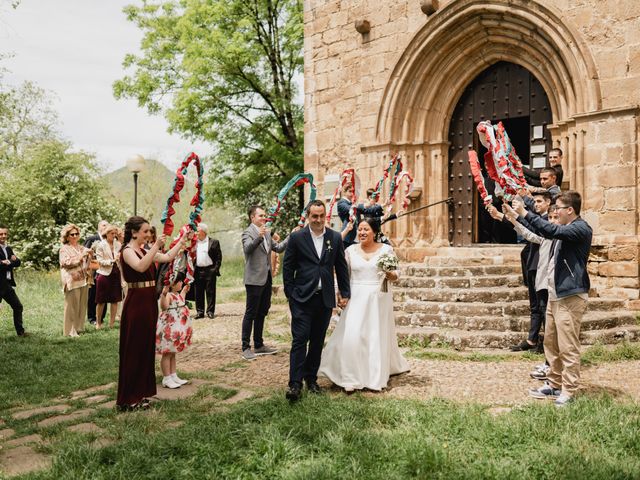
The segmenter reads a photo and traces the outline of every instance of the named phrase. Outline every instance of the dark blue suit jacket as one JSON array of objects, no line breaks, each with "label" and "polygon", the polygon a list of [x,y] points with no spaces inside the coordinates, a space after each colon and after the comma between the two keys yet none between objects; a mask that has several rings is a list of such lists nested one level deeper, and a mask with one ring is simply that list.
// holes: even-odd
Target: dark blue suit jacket
[{"label": "dark blue suit jacket", "polygon": [[337,279],[340,295],[344,298],[350,298],[349,273],[348,266],[345,258],[344,247],[340,233],[327,228],[324,238],[321,256],[318,257],[309,228],[308,226],[290,235],[283,263],[283,278],[285,295],[289,298],[301,303],[308,301],[315,294],[320,279],[322,283],[322,296],[324,305],[329,308],[335,308],[335,295],[334,268]]},{"label": "dark blue suit jacket", "polygon": [[[16,285],[13,272],[13,269],[19,267],[21,263],[20,259],[17,258],[15,261],[11,261],[10,265],[0,264],[0,290],[4,290],[5,285],[7,285],[15,287]],[[10,260],[12,255],[15,255],[11,247],[7,245],[6,247],[7,253],[7,258],[5,258],[2,248],[0,248],[0,260]],[[7,279],[7,273],[8,271],[11,279]]]}]

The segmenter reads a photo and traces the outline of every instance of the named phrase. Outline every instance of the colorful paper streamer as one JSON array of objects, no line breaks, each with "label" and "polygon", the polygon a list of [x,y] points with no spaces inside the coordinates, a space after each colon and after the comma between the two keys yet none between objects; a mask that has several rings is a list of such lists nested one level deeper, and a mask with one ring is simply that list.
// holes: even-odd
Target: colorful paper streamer
[{"label": "colorful paper streamer", "polygon": [[[282,202],[291,189],[309,184],[310,186],[310,193],[309,202],[316,200],[317,190],[313,182],[313,175],[310,173],[299,173],[294,176],[278,193],[275,205],[269,209],[266,226],[270,227],[279,215],[282,207]],[[298,224],[300,227],[304,226],[306,219],[306,204],[301,213]]]}]

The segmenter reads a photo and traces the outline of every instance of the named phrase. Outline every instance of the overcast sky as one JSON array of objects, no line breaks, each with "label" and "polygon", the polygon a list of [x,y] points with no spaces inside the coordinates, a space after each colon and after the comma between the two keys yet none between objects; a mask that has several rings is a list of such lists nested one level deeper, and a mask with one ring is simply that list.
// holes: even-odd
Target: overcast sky
[{"label": "overcast sky", "polygon": [[148,158],[155,158],[173,168],[192,150],[202,156],[211,153],[211,146],[200,143],[196,144],[167,133],[167,124],[163,117],[149,115],[132,100],[116,100],[112,93],[112,83],[123,76],[121,64],[125,54],[137,52],[142,33],[124,17],[121,9],[136,0],[22,0],[16,10],[10,8],[7,0],[0,0],[0,53],[14,55],[1,64],[10,71],[5,77],[6,83],[17,85],[25,80],[33,81],[43,88],[55,94],[55,106],[60,116],[62,134],[77,147],[95,153],[101,164],[109,171],[124,166],[128,157],[138,153]]}]

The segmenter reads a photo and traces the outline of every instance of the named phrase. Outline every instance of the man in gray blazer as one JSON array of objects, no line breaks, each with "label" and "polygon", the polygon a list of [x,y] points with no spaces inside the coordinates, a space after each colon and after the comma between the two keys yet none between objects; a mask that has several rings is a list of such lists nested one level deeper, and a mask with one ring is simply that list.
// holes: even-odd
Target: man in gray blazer
[{"label": "man in gray blazer", "polygon": [[[266,226],[267,217],[264,209],[255,205],[248,210],[250,225],[242,234],[242,243],[245,260],[244,281],[246,292],[246,307],[242,325],[242,356],[247,360],[254,360],[260,355],[274,354],[278,350],[265,345],[262,337],[265,318],[269,311],[271,304],[272,278],[271,265],[271,252],[274,251],[279,253],[285,251],[288,241],[288,237],[282,242],[278,243],[279,238],[276,234],[272,237]],[[253,329],[254,350],[252,352],[250,341],[252,329]]]}]

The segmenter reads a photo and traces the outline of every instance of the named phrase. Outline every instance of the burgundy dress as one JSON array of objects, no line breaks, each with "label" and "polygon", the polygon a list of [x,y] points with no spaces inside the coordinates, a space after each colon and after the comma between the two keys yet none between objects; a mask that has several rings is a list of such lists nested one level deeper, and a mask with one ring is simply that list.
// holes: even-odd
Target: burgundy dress
[{"label": "burgundy dress", "polygon": [[[158,317],[158,305],[155,287],[155,265],[152,263],[148,270],[142,273],[136,271],[124,261],[122,254],[126,248],[131,248],[127,246],[122,249],[120,256],[124,279],[129,284],[136,282],[153,282],[153,286],[138,288],[129,287],[121,315],[119,357],[120,357],[117,401],[117,406],[133,405],[139,403],[143,399],[156,395],[155,363],[155,353],[156,325]],[[135,252],[139,258],[144,258],[139,253]],[[143,255],[148,254],[145,250]]]}]

